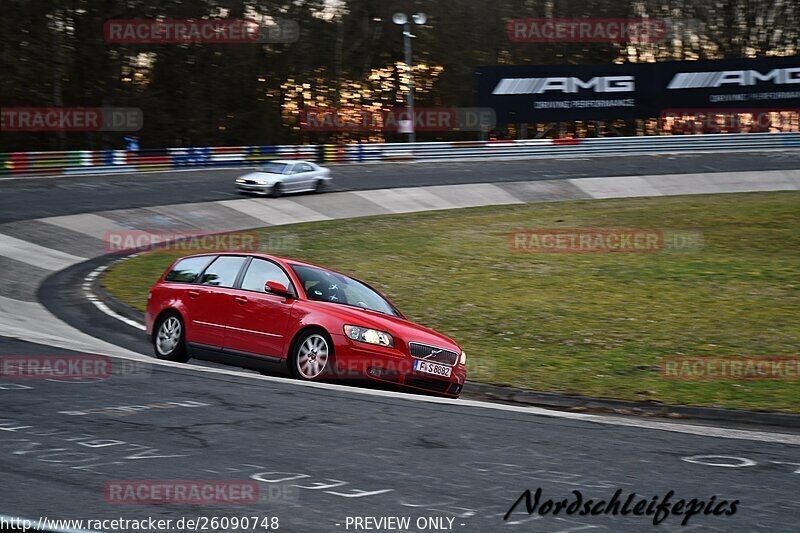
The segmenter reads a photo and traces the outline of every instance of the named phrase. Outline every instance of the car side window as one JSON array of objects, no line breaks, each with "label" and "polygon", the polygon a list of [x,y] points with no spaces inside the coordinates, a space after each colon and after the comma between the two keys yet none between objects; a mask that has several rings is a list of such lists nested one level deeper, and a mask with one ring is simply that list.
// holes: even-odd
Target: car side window
[{"label": "car side window", "polygon": [[261,292],[265,292],[265,285],[267,281],[275,281],[284,285],[288,288],[292,287],[290,280],[284,271],[276,264],[270,261],[262,259],[254,258],[251,262],[244,277],[241,288],[247,290]]},{"label": "car side window", "polygon": [[180,260],[165,277],[165,282],[175,282],[192,283],[197,280],[200,274],[215,256],[201,256],[199,257],[191,257]]},{"label": "car side window", "polygon": [[245,257],[237,256],[220,256],[210,265],[202,275],[201,284],[204,285],[224,287],[233,287],[239,272],[245,260]]},{"label": "car side window", "polygon": [[296,167],[296,172],[304,173],[313,171],[313,168],[308,164],[301,164]]}]

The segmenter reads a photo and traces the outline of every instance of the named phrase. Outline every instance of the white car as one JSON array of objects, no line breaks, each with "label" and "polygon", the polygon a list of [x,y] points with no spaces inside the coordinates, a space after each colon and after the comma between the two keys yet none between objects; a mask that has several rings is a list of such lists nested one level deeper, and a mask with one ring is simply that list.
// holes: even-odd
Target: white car
[{"label": "white car", "polygon": [[257,171],[246,174],[236,179],[237,188],[241,192],[269,195],[277,197],[286,193],[307,192],[322,192],[327,188],[331,180],[330,170],[308,161],[298,160],[272,160],[260,166]]}]

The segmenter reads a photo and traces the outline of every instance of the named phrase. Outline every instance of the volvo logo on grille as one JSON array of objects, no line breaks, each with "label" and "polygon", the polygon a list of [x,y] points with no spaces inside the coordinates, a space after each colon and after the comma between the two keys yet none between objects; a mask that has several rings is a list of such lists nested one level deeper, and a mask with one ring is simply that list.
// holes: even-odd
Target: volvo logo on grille
[{"label": "volvo logo on grille", "polygon": [[427,355],[422,358],[424,359],[428,359],[438,354],[443,352],[442,348],[438,350],[433,350]]},{"label": "volvo logo on grille", "polygon": [[440,348],[429,345],[413,342],[409,343],[410,355],[416,358],[416,359],[439,363],[452,366],[455,365],[458,359],[458,354],[445,348]]}]

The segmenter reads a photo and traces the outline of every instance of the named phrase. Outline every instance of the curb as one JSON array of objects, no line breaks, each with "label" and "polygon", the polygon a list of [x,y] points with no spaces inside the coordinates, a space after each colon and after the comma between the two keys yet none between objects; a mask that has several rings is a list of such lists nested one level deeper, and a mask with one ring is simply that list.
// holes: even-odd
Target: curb
[{"label": "curb", "polygon": [[665,404],[658,402],[641,402],[543,392],[506,386],[479,383],[467,381],[462,394],[474,398],[490,401],[533,406],[565,411],[602,413],[646,417],[656,417],[685,420],[699,420],[754,425],[764,425],[800,429],[800,414],[693,406]]},{"label": "curb", "polygon": [[[144,324],[145,320],[144,312],[140,311],[111,295],[102,285],[101,280],[107,271],[104,271],[101,275],[97,276],[91,283],[91,290],[98,299],[116,313],[130,320]],[[111,267],[114,263],[108,266]]]}]

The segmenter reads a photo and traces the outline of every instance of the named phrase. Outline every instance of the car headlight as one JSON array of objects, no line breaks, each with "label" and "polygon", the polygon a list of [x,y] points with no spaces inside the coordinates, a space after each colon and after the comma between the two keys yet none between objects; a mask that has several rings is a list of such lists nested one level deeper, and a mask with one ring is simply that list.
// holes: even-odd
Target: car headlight
[{"label": "car headlight", "polygon": [[462,350],[461,355],[459,360],[459,364],[464,365],[466,365],[466,353],[463,351]]},{"label": "car headlight", "polygon": [[268,183],[267,181],[258,179],[260,180],[255,180],[257,184],[262,185],[264,185]]},{"label": "car headlight", "polygon": [[349,325],[344,325],[344,331],[347,337],[353,340],[393,348],[394,344],[393,337],[389,333],[373,329]]},{"label": "car headlight", "polygon": [[235,180],[237,181],[235,182],[240,183],[245,183],[245,180],[241,178],[239,178]]}]

